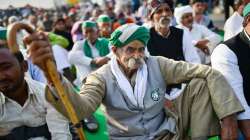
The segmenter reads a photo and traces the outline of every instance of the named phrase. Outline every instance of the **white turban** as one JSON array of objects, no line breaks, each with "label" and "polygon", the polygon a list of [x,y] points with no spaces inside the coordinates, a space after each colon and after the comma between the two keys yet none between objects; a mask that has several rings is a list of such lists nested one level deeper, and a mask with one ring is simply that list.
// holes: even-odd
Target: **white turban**
[{"label": "white turban", "polygon": [[193,10],[191,6],[187,5],[188,6],[176,7],[174,11],[174,15],[176,19],[176,22],[179,24],[181,24],[181,19],[184,14],[189,13],[193,13]]}]

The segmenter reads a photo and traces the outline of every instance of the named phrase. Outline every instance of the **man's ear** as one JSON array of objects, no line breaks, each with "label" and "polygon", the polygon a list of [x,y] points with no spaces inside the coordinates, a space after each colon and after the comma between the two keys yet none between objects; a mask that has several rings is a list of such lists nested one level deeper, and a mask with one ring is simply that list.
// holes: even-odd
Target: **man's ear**
[{"label": "man's ear", "polygon": [[111,49],[113,53],[113,54],[117,55],[117,48],[114,46],[112,46]]},{"label": "man's ear", "polygon": [[28,71],[28,63],[25,59],[22,63],[21,61],[21,66],[23,71],[26,72]]}]

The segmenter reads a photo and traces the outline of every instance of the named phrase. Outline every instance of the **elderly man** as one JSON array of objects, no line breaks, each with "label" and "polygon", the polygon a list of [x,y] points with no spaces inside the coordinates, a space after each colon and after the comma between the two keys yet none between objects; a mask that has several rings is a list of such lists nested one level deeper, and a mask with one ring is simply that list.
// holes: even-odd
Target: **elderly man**
[{"label": "elderly man", "polygon": [[75,65],[77,70],[77,78],[81,81],[92,71],[105,64],[109,61],[109,58],[105,56],[110,53],[109,47],[109,43],[107,39],[98,37],[98,29],[96,23],[91,21],[85,21],[82,25],[82,31],[85,38],[84,40],[77,41],[74,45],[68,56],[70,63]]},{"label": "elderly man", "polygon": [[97,24],[99,29],[99,36],[102,37],[106,38],[110,38],[110,34],[112,33],[112,22],[110,17],[106,15],[100,15],[97,20]]},{"label": "elderly man", "polygon": [[[164,114],[164,106],[166,87],[170,84],[180,83],[185,81],[188,84],[186,94],[181,96],[176,108],[180,109],[177,111],[190,111],[191,116],[185,116],[190,122],[191,127],[194,123],[199,123],[199,126],[191,130],[201,132],[191,136],[195,139],[205,139],[206,136],[215,135],[219,133],[219,121],[214,113],[222,120],[222,139],[225,140],[235,138],[237,131],[237,125],[234,114],[242,110],[241,106],[230,87],[221,74],[206,66],[190,64],[180,61],[175,61],[162,57],[145,56],[144,50],[149,38],[149,31],[144,27],[133,24],[127,24],[120,27],[112,33],[110,41],[112,45],[112,50],[115,55],[108,64],[103,66],[93,73],[88,76],[84,85],[81,90],[81,94],[72,93],[72,88],[66,81],[62,79],[65,86],[68,90],[68,95],[77,110],[78,117],[81,118],[88,116],[94,112],[98,106],[102,103],[106,105],[107,113],[119,122],[129,128],[124,132],[111,125],[108,126],[111,139],[119,140],[136,139],[142,140],[161,139],[182,139],[181,137],[177,137],[179,133],[177,128],[175,130],[176,123],[169,115]],[[34,34],[24,39],[34,42],[29,45],[29,49],[30,56],[34,63],[44,70],[43,63],[45,59],[53,59],[51,50],[43,40],[44,44],[37,45],[33,45],[41,34]],[[60,112],[67,116],[61,102],[55,93],[47,93],[47,100],[53,104]],[[213,108],[210,100],[210,99],[213,101]],[[182,113],[176,113],[179,115]],[[183,116],[177,116],[182,118]],[[177,123],[183,123],[178,121]]]},{"label": "elderly man", "polygon": [[250,100],[250,95],[249,97],[250,89],[249,83],[250,81],[250,76],[249,74],[250,70],[250,66],[249,62],[250,58],[250,49],[249,45],[250,39],[249,37],[250,33],[250,2],[245,7],[243,11],[244,20],[243,23],[244,30],[238,34],[234,37],[228,40],[217,46],[213,53],[211,58],[213,67],[221,72],[226,78],[235,91],[236,95],[240,101],[245,110],[245,111],[238,115],[239,129],[243,132],[245,139],[250,139],[250,106],[249,108]]},{"label": "elderly man", "polygon": [[195,48],[192,44],[191,42],[191,38],[188,33],[187,31],[171,26],[170,25],[173,16],[171,7],[169,5],[169,1],[167,0],[161,0],[163,1],[156,0],[152,0],[152,1],[148,3],[149,9],[149,17],[153,23],[154,27],[150,28],[150,38],[148,43],[147,48],[150,54],[154,56],[163,56],[172,59],[177,60],[181,60],[194,63],[199,63],[201,62],[198,54]]},{"label": "elderly man", "polygon": [[202,65],[203,64],[210,64],[210,54],[216,46],[221,41],[220,36],[210,30],[205,26],[194,23],[193,15],[193,11],[192,7],[188,6],[181,6],[183,7],[179,7],[175,8],[174,13],[174,15],[178,24],[179,24],[177,27],[185,30],[190,33],[190,34],[192,37],[192,43],[196,48],[197,51],[200,57]]},{"label": "elderly man", "polygon": [[36,81],[32,80],[28,78],[24,78],[24,74],[27,70],[27,63],[24,58],[21,52],[15,53],[17,54],[12,54],[9,49],[0,45],[0,121],[0,139],[3,140],[51,140],[49,139],[58,140],[71,140],[72,138],[69,129],[69,123],[66,118],[56,111],[45,99],[45,91],[48,90],[45,85]]}]

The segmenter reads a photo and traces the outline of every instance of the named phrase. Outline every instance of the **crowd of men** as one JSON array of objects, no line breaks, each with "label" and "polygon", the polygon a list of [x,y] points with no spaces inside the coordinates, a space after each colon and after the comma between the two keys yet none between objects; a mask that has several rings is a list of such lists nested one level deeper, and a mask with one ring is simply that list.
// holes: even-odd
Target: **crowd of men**
[{"label": "crowd of men", "polygon": [[[92,114],[102,105],[105,106],[106,113],[118,122],[128,128],[126,132],[108,123],[109,138],[113,140],[206,140],[214,136],[219,136],[221,140],[250,139],[250,108],[248,104],[250,97],[250,0],[237,0],[234,4],[234,12],[226,21],[224,27],[224,38],[216,33],[217,29],[207,12],[207,1],[201,0],[191,0],[184,5],[178,5],[172,0],[142,0],[137,4],[127,0],[118,0],[116,1],[104,1],[102,5],[88,3],[70,8],[65,7],[60,11],[41,10],[29,6],[17,10],[1,11],[5,15],[4,20],[0,21],[0,140],[23,140],[34,139],[45,140],[64,140],[78,139],[70,123],[69,117],[62,102],[57,93],[45,67],[44,62],[49,59],[55,61],[60,79],[67,92],[66,93],[74,107],[77,117],[82,120],[88,131],[97,132],[99,124]],[[19,52],[13,54],[8,48],[7,39],[7,26],[19,22],[25,22],[38,32],[29,35],[24,29],[17,32],[17,42],[20,48]],[[78,87],[80,94],[76,94]]]}]

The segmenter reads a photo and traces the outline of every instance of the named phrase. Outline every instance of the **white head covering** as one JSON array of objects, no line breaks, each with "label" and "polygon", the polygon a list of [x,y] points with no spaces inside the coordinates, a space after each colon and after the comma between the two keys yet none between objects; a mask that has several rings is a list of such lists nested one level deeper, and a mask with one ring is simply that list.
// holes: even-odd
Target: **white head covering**
[{"label": "white head covering", "polygon": [[181,24],[181,19],[184,14],[189,13],[193,13],[193,10],[191,6],[187,5],[188,6],[176,7],[174,11],[174,15],[176,19],[176,22],[179,24]]}]

